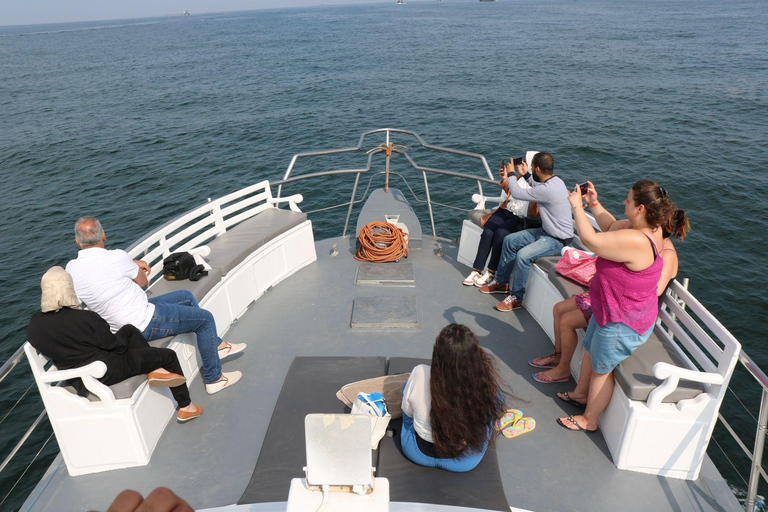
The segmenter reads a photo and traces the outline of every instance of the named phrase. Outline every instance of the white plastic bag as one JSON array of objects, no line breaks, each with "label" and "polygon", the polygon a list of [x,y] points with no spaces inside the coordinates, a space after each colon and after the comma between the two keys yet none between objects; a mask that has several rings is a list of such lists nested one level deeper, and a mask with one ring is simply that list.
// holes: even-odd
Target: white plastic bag
[{"label": "white plastic bag", "polygon": [[391,419],[391,415],[387,410],[384,398],[379,392],[368,394],[359,392],[351,408],[351,414],[357,414],[368,415],[372,417],[371,426],[371,449],[376,450],[379,443],[386,433],[386,429]]}]

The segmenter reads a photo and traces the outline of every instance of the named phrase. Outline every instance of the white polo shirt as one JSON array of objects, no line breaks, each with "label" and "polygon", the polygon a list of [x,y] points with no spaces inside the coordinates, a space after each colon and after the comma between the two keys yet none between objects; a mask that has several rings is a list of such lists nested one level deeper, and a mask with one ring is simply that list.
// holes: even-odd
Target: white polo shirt
[{"label": "white polo shirt", "polygon": [[431,403],[430,377],[431,373],[431,366],[423,364],[415,367],[411,373],[403,392],[402,409],[403,413],[413,418],[414,428],[419,437],[425,441],[429,442],[433,442],[432,430],[430,421]]},{"label": "white polo shirt", "polygon": [[98,247],[79,250],[77,259],[71,260],[66,267],[73,279],[76,292],[80,300],[109,323],[111,330],[115,332],[125,325],[130,324],[142,331],[148,326],[156,308],[150,303],[144,290],[133,281],[140,270],[131,257],[124,250],[108,250]]}]

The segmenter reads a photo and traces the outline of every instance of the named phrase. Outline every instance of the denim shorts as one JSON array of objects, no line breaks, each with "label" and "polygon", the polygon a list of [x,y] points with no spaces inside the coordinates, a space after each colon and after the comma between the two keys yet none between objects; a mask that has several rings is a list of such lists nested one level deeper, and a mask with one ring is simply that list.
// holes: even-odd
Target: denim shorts
[{"label": "denim shorts", "polygon": [[610,373],[624,360],[630,356],[638,346],[642,345],[650,336],[653,331],[654,325],[641,335],[622,323],[609,323],[602,327],[598,325],[594,317],[589,322],[583,343],[584,349],[591,355],[593,371],[601,374]]}]

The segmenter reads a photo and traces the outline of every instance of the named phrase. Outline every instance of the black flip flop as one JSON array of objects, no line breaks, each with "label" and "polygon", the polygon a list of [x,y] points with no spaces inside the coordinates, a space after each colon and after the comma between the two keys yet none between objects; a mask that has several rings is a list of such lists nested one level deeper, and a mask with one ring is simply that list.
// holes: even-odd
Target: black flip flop
[{"label": "black flip flop", "polygon": [[579,431],[589,434],[593,434],[597,432],[598,429],[590,430],[591,429],[586,429],[580,426],[576,421],[572,414],[565,419],[568,421],[578,429],[578,430],[573,429],[566,426],[564,422],[559,418],[556,420],[559,425],[567,430],[574,431],[574,432]]},{"label": "black flip flop", "polygon": [[557,396],[559,399],[576,407],[582,410],[585,410],[587,405],[586,403],[582,403],[575,400],[570,397],[570,392],[565,392],[561,393],[566,397],[562,398],[558,392]]}]

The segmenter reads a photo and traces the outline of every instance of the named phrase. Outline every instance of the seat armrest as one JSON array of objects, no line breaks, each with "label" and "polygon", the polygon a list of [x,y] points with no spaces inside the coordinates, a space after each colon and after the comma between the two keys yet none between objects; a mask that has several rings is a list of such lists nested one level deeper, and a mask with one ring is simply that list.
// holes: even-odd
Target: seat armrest
[{"label": "seat armrest", "polygon": [[648,409],[653,409],[661,404],[664,398],[676,389],[680,379],[703,383],[706,384],[721,385],[725,380],[723,376],[717,373],[712,373],[704,372],[682,368],[662,362],[658,362],[653,367],[653,373],[656,378],[665,380],[650,393],[647,402]]},{"label": "seat armrest", "polygon": [[76,378],[80,378],[87,389],[99,398],[106,408],[109,409],[115,404],[115,397],[109,387],[96,380],[106,375],[107,367],[103,361],[95,361],[85,366],[77,368],[65,370],[55,370],[42,373],[39,377],[41,382],[48,383],[61,382]]},{"label": "seat armrest", "polygon": [[106,374],[107,368],[106,364],[101,361],[95,361],[85,366],[66,370],[50,370],[41,374],[40,379],[42,382],[51,383],[69,380],[75,378],[82,378],[88,376],[98,379],[102,377]]},{"label": "seat armrest", "polygon": [[486,205],[484,204],[487,202],[496,203],[500,203],[504,201],[504,196],[493,197],[489,196],[485,196],[476,193],[472,195],[472,201],[477,204],[476,209],[485,209]]},{"label": "seat armrest", "polygon": [[295,195],[285,197],[277,198],[271,198],[267,200],[267,202],[274,205],[278,204],[282,202],[289,202],[289,208],[293,211],[301,213],[301,211],[297,205],[303,201],[303,194],[293,194]]}]

